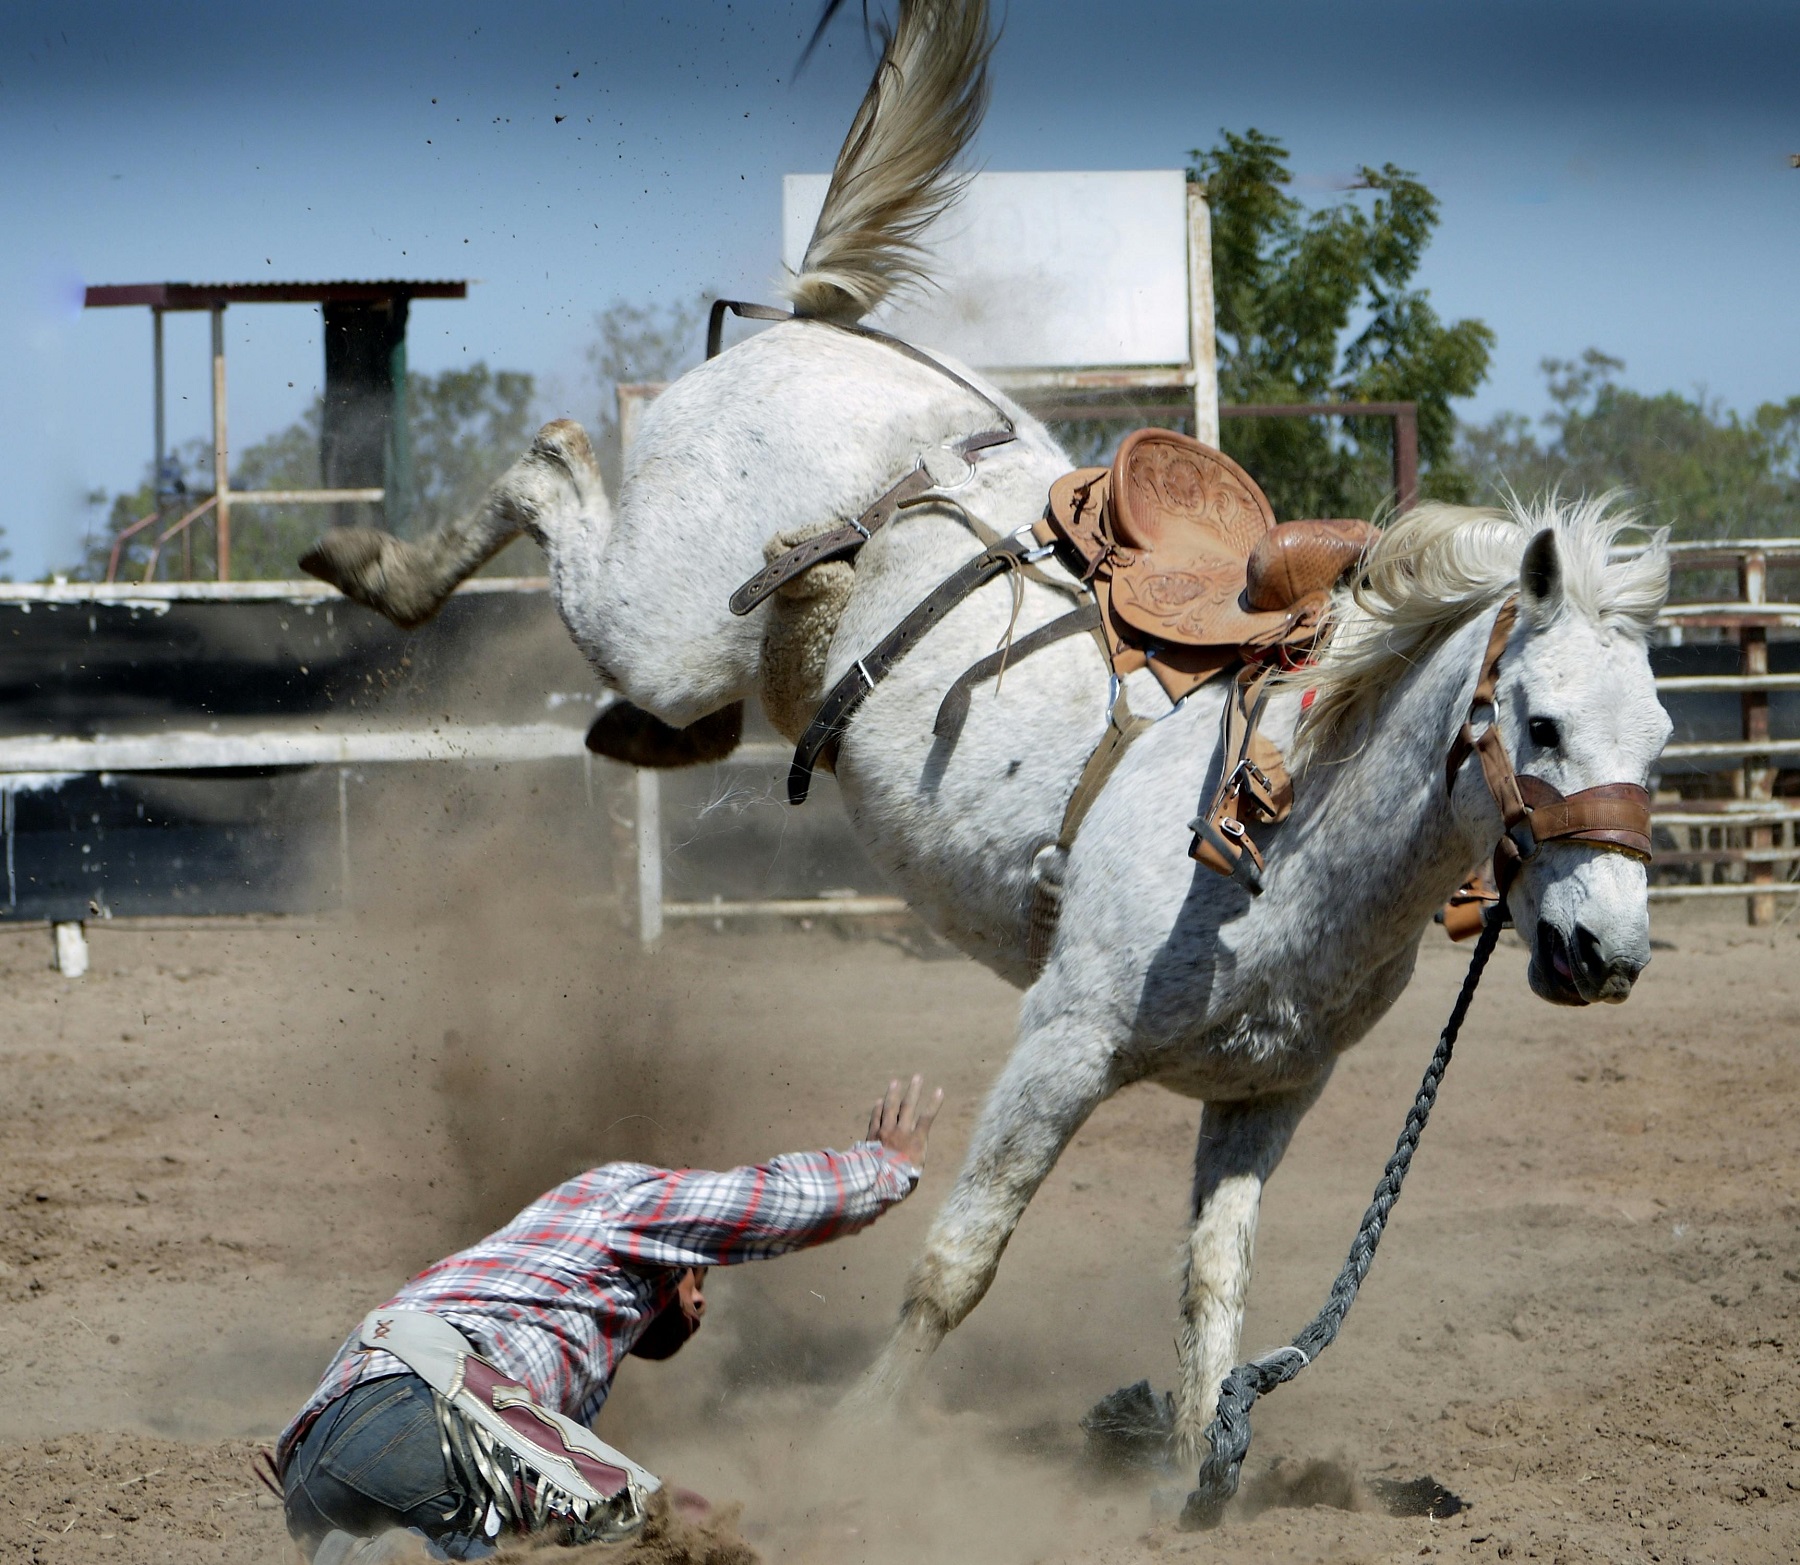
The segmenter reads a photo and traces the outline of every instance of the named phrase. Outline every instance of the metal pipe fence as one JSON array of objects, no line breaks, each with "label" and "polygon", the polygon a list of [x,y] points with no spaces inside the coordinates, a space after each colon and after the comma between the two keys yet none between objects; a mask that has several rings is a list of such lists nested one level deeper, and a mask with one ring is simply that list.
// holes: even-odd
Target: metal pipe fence
[{"label": "metal pipe fence", "polygon": [[[1735,649],[1736,673],[1662,676],[1656,684],[1664,696],[1737,692],[1740,705],[1740,736],[1734,739],[1676,741],[1664,749],[1662,781],[1653,808],[1657,855],[1651,896],[1658,900],[1742,896],[1751,926],[1771,925],[1780,916],[1776,899],[1800,894],[1800,778],[1779,763],[1800,760],[1800,738],[1772,735],[1772,697],[1800,688],[1800,673],[1770,670],[1771,631],[1800,629],[1800,604],[1770,599],[1769,569],[1800,564],[1800,538],[1704,540],[1670,545],[1674,590],[1660,622],[1667,645],[1685,645],[1690,632],[1713,632],[1715,645]],[[1724,570],[1736,573],[1738,598],[1685,601],[1678,595],[1685,578]]]},{"label": "metal pipe fence", "polygon": [[[1800,606],[1769,597],[1768,572],[1800,562],[1800,539],[1722,540],[1673,546],[1677,591],[1659,627],[1659,660],[1666,664],[1676,647],[1732,659],[1736,671],[1666,672],[1656,680],[1659,693],[1678,707],[1706,698],[1738,698],[1736,736],[1679,738],[1666,748],[1653,810],[1657,855],[1650,896],[1656,900],[1741,898],[1752,925],[1772,924],[1800,891],[1800,737],[1772,731],[1772,699],[1800,691],[1800,671],[1770,668],[1771,632],[1800,628]],[[347,732],[289,720],[112,734],[38,733],[0,737],[0,794],[14,778],[168,772],[204,772],[259,767],[337,768],[442,761],[510,762],[587,758],[579,730],[562,723],[414,723]],[[900,899],[853,887],[817,896],[773,895],[742,897],[666,894],[664,869],[669,811],[658,775],[640,771],[619,796],[632,815],[625,861],[635,885],[615,889],[643,939],[654,940],[673,921],[894,916],[906,910]],[[159,612],[181,600],[273,600],[323,606],[341,601],[321,582],[0,586],[0,602],[51,610],[109,604]],[[757,741],[740,747],[728,766],[776,776],[789,760],[785,744]],[[1683,600],[1679,590],[1696,572],[1734,570],[1740,596]],[[461,589],[468,595],[542,593],[547,582],[476,580]],[[1774,646],[1800,646],[1799,637]]]},{"label": "metal pipe fence", "polygon": [[[1659,622],[1660,638],[1668,646],[1694,646],[1693,633],[1714,633],[1718,645],[1736,649],[1738,672],[1659,676],[1658,694],[1677,697],[1738,693],[1743,732],[1732,740],[1675,740],[1665,748],[1653,813],[1658,849],[1649,894],[1656,901],[1743,897],[1751,925],[1771,925],[1780,915],[1777,899],[1800,895],[1800,795],[1790,803],[1776,792],[1783,760],[1800,764],[1800,737],[1771,737],[1770,695],[1800,689],[1800,672],[1769,671],[1769,630],[1800,627],[1800,606],[1766,598],[1769,563],[1800,562],[1800,540],[1709,540],[1670,548],[1675,587],[1700,570],[1736,569],[1742,595],[1734,600],[1671,601]],[[662,832],[654,774],[640,774],[639,795],[653,801],[638,820],[639,933],[648,942],[660,937],[666,920],[718,920],[756,916],[813,917],[890,916],[905,910],[899,899],[840,897],[740,901],[664,900],[662,856],[647,834]],[[782,744],[743,745],[730,761],[733,766],[785,768],[790,754]]]}]

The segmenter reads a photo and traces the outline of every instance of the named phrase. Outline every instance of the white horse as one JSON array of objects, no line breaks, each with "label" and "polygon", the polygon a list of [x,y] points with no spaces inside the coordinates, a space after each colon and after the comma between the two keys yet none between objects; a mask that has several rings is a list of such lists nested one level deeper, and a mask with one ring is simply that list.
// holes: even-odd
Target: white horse
[{"label": "white horse", "polygon": [[[1495,715],[1514,763],[1569,793],[1603,782],[1645,782],[1670,729],[1653,689],[1645,639],[1667,587],[1660,540],[1623,562],[1608,562],[1622,520],[1603,505],[1550,503],[1505,512],[1422,506],[1388,528],[1333,611],[1324,659],[1272,699],[1264,728],[1291,754],[1298,796],[1290,819],[1264,833],[1266,893],[1257,898],[1188,859],[1188,821],[1216,777],[1222,680],[1172,707],[1144,674],[1127,682],[1132,708],[1161,718],[1129,749],[1063,862],[1053,845],[1072,786],[1108,722],[1108,672],[1087,636],[1042,649],[981,688],[954,743],[933,737],[936,708],[951,680],[1005,637],[1016,608],[1007,583],[989,584],[960,605],[869,694],[844,737],[835,773],[861,842],[914,907],[950,941],[1025,991],[1015,1048],[985,1103],[966,1161],[911,1273],[896,1329],[863,1389],[890,1396],[983,1297],[1023,1209],[1087,1115],[1121,1086],[1152,1081],[1202,1102],[1180,1319],[1177,1448],[1193,1457],[1236,1352],[1261,1191],[1341,1052],[1365,1034],[1406,985],[1429,917],[1501,834],[1500,816],[1474,763],[1444,775],[1500,603],[1516,592],[1521,606],[1501,667]],[[607,686],[668,725],[688,726],[768,688],[780,597],[737,619],[726,598],[764,563],[770,536],[823,531],[858,513],[931,450],[990,426],[1003,407],[1018,438],[985,454],[947,502],[907,510],[865,547],[810,691],[814,700],[976,548],[965,512],[1004,535],[1039,518],[1049,483],[1072,465],[1041,425],[985,384],[979,395],[926,365],[830,324],[866,312],[906,274],[906,237],[947,195],[947,166],[979,117],[988,34],[980,5],[903,3],[896,33],[838,162],[819,230],[792,290],[804,318],[755,335],[680,379],[647,412],[612,505],[577,425],[550,424],[477,514],[416,545],[371,532],[333,532],[307,566],[401,623],[415,622],[520,529],[547,551],[558,611]],[[1537,993],[1564,1004],[1623,999],[1650,956],[1645,869],[1639,860],[1576,843],[1551,843],[1528,862],[1509,893]],[[1063,883],[1063,916],[1045,967],[1034,975],[1026,951],[1034,878]],[[1015,627],[1019,634],[1068,610],[1070,597],[1026,581]]]}]

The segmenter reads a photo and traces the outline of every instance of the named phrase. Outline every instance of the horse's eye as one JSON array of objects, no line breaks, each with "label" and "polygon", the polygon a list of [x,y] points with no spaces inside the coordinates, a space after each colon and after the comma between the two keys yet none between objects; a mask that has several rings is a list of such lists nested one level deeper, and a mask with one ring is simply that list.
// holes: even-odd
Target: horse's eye
[{"label": "horse's eye", "polygon": [[1554,720],[1542,717],[1533,717],[1529,719],[1528,730],[1531,742],[1537,747],[1548,750],[1557,748],[1560,743],[1560,729]]}]

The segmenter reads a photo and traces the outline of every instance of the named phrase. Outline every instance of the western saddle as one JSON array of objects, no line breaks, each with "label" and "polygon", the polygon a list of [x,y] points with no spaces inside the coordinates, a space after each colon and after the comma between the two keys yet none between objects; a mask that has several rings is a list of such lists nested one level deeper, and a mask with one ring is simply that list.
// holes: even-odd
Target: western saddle
[{"label": "western saddle", "polygon": [[1110,468],[1080,468],[1053,483],[1044,526],[1073,557],[1097,599],[1109,661],[1120,676],[1147,666],[1175,701],[1234,663],[1258,663],[1311,646],[1331,587],[1377,536],[1374,529],[1361,520],[1311,520],[1276,524],[1269,502],[1252,478],[1228,456],[1188,437],[1163,429],[1143,429],[1126,438]]},{"label": "western saddle", "polygon": [[[1219,783],[1194,820],[1190,853],[1197,861],[1260,894],[1262,861],[1248,827],[1280,821],[1291,807],[1292,789],[1279,752],[1257,729],[1269,680],[1276,671],[1301,666],[1312,654],[1332,587],[1378,536],[1366,522],[1340,519],[1276,523],[1268,500],[1248,474],[1225,454],[1177,432],[1146,428],[1127,437],[1110,467],[1079,468],[1053,483],[1042,521],[1026,532],[997,540],[943,582],[828,692],[798,746],[788,785],[791,803],[805,799],[815,764],[833,765],[838,742],[868,690],[962,599],[999,574],[1035,574],[1038,561],[1054,556],[1086,589],[1083,606],[1006,644],[965,671],[942,699],[934,732],[953,743],[968,712],[971,687],[1042,647],[1070,635],[1092,631],[1116,680],[1107,728],[1067,803],[1056,845],[1064,854],[1128,745],[1150,724],[1130,711],[1122,681],[1145,667],[1177,703],[1222,671],[1236,671],[1224,711]],[[930,502],[934,486],[915,472],[881,497],[857,522],[775,561],[734,595],[733,610],[746,612],[781,583],[826,558],[851,554],[902,505]],[[1061,889],[1040,876],[1032,916],[1034,962],[1047,955]],[[964,465],[980,452],[957,450]]]},{"label": "western saddle", "polygon": [[[1258,730],[1271,674],[1303,664],[1312,654],[1332,588],[1378,536],[1368,522],[1346,519],[1276,522],[1266,496],[1244,470],[1221,452],[1175,432],[1145,428],[1126,438],[1110,468],[1079,469],[1054,483],[1042,525],[1093,592],[1099,640],[1118,679],[1146,666],[1175,702],[1227,668],[1237,670],[1224,707],[1219,782],[1192,822],[1191,857],[1260,894],[1262,859],[1248,828],[1284,819],[1292,805],[1292,786],[1279,752]],[[1058,840],[1065,850],[1129,740],[1146,725],[1125,710],[1121,691],[1109,731],[1078,784]]]}]

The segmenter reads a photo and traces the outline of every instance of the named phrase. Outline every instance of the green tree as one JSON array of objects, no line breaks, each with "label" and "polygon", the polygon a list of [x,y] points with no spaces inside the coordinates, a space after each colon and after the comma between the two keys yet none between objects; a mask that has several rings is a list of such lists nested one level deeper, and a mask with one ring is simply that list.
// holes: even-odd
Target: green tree
[{"label": "green tree", "polygon": [[[404,530],[412,536],[429,530],[478,504],[488,485],[529,445],[537,425],[533,376],[476,364],[468,368],[408,379],[408,426],[413,455],[414,504]],[[232,574],[238,579],[281,579],[295,575],[297,559],[331,521],[323,506],[235,506],[232,515]],[[321,488],[320,407],[317,402],[293,425],[234,454],[230,482],[241,490]],[[135,491],[112,498],[97,535],[90,535],[77,575],[85,579],[103,579],[115,538],[123,529],[156,510],[149,477]],[[158,578],[216,575],[215,532],[209,516],[194,524],[186,552],[178,536],[163,547],[154,565]],[[158,535],[190,507],[185,497],[165,507],[159,521],[130,538],[121,550],[120,578],[143,579]],[[498,574],[540,574],[542,566],[534,546],[521,539],[486,567]],[[210,448],[198,440],[181,451],[190,488],[203,498],[212,486]]]},{"label": "green tree", "polygon": [[1507,413],[1461,432],[1461,461],[1485,488],[1530,497],[1555,488],[1574,495],[1621,489],[1642,508],[1648,523],[1669,527],[1678,539],[1800,534],[1800,397],[1763,404],[1747,417],[1722,407],[1716,400],[1685,397],[1672,391],[1648,396],[1618,384],[1625,363],[1592,347],[1575,360],[1543,359],[1551,407],[1535,428],[1519,413]]},{"label": "green tree", "polygon": [[528,448],[539,424],[535,378],[529,373],[491,369],[479,361],[469,368],[409,380],[409,429],[414,463],[414,500],[406,531],[413,534],[428,532],[472,508],[502,471]]},{"label": "green tree", "polygon": [[[1204,185],[1211,214],[1220,396],[1225,404],[1412,400],[1418,403],[1422,492],[1437,498],[1465,499],[1470,481],[1456,461],[1456,420],[1450,402],[1473,393],[1487,376],[1495,334],[1478,319],[1444,324],[1414,280],[1440,215],[1437,200],[1415,176],[1390,164],[1360,169],[1358,190],[1374,194],[1366,205],[1355,197],[1309,212],[1291,195],[1288,153],[1279,140],[1254,129],[1229,133],[1210,151],[1193,150],[1189,178]],[[1223,425],[1222,444],[1264,486],[1279,517],[1368,515],[1391,491],[1391,427],[1386,419],[1234,420]]]}]

